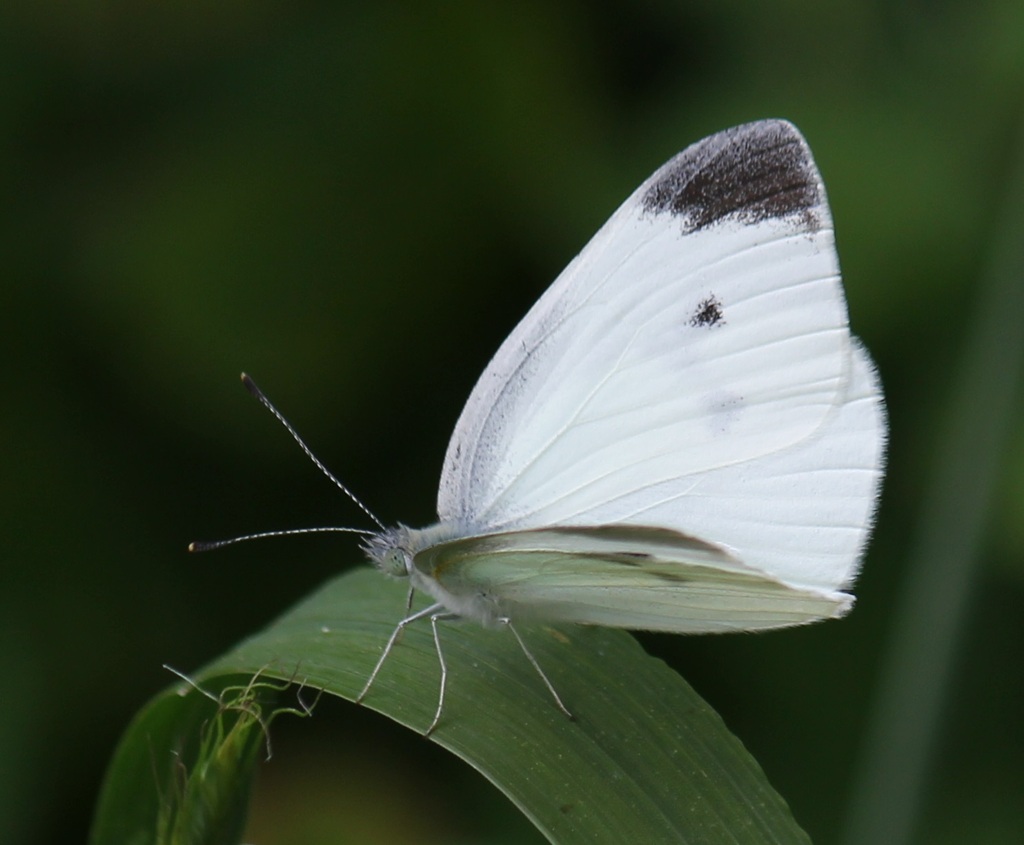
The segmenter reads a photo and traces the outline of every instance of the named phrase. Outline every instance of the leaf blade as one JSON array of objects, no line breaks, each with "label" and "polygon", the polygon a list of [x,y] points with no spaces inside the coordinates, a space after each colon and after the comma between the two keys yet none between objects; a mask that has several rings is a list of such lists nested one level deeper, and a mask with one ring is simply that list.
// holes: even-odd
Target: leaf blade
[{"label": "leaf blade", "polygon": [[[508,631],[482,629],[472,623],[441,624],[441,638],[449,668],[448,692],[442,720],[430,738],[473,766],[513,801],[551,842],[568,845],[630,841],[701,843],[788,843],[809,841],[753,759],[717,716],[675,671],[644,653],[638,643],[624,631],[576,626],[529,628],[520,632],[577,719],[571,723],[557,708]],[[313,595],[198,673],[195,679],[205,687],[245,674],[297,680],[352,701],[358,695],[404,607],[404,586],[363,569],[333,579]],[[429,624],[410,625],[385,664],[363,704],[421,733],[430,724],[437,701],[439,669]]]}]

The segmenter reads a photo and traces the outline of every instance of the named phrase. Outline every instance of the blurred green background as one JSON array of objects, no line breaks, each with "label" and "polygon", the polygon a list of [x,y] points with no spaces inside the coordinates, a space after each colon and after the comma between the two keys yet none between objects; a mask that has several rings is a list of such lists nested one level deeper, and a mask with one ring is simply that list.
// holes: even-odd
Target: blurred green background
[{"label": "blurred green background", "polygon": [[[1024,5],[1017,0],[915,3],[568,2],[440,3],[13,3],[0,9],[0,227],[4,554],[0,595],[0,830],[6,843],[80,841],[117,736],[141,704],[172,680],[161,663],[192,671],[361,556],[343,536],[269,541],[190,558],[187,542],[288,526],[366,524],[237,383],[248,370],[326,461],[386,522],[432,522],[436,479],[450,430],[476,377],[506,333],[623,198],[671,154],[713,131],[763,116],[793,119],[810,141],[830,192],[854,329],[878,360],[892,426],[888,479],[854,614],[843,622],[755,637],[643,639],[681,671],[745,742],[816,843],[1019,843],[1024,837],[1024,521],[1024,439],[1020,423],[1020,250],[1024,248]],[[353,705],[322,701],[313,719],[275,722],[275,760],[262,772],[248,842],[538,842],[536,834],[491,787],[428,743]]]}]

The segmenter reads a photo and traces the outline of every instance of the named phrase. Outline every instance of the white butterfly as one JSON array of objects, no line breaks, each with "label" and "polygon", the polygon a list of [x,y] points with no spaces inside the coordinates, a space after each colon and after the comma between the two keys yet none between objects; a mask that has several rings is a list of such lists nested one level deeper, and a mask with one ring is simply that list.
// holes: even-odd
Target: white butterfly
[{"label": "white butterfly", "polygon": [[568,713],[512,624],[533,619],[684,633],[769,629],[844,615],[854,603],[849,593],[872,523],[883,467],[886,428],[879,381],[865,348],[850,334],[826,193],[806,142],[792,124],[770,119],[720,132],[687,148],[658,170],[622,205],[515,328],[481,376],[461,414],[447,451],[438,494],[439,523],[424,529],[393,527],[370,535],[364,548],[379,569],[430,595],[435,603],[399,623],[361,695],[366,694],[402,629],[416,619],[430,616],[443,672],[433,730],[442,715],[446,673],[436,622],[453,615],[510,627],[564,712]]}]

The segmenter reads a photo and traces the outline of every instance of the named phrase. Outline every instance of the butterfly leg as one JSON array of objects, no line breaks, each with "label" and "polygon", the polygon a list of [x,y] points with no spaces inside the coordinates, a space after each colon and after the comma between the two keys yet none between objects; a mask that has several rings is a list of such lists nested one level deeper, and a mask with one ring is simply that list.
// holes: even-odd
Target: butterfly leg
[{"label": "butterfly leg", "polygon": [[356,698],[355,703],[360,703],[368,693],[384,663],[398,639],[406,627],[413,622],[426,617],[437,614],[444,606],[437,603],[404,618],[397,624],[388,641],[379,659],[362,690]]},{"label": "butterfly leg", "polygon": [[549,679],[542,669],[539,663],[527,647],[524,641],[508,617],[503,617],[498,620],[509,628],[515,637],[525,655],[544,683],[554,700],[557,706],[570,720],[575,721],[574,715],[566,707]]},{"label": "butterfly leg", "polygon": [[430,617],[435,645],[439,661],[441,672],[440,688],[437,708],[433,720],[423,736],[429,736],[439,723],[443,709],[446,688],[447,674],[447,668],[442,649],[437,625],[438,621],[457,618],[457,614],[446,612],[435,613]]}]

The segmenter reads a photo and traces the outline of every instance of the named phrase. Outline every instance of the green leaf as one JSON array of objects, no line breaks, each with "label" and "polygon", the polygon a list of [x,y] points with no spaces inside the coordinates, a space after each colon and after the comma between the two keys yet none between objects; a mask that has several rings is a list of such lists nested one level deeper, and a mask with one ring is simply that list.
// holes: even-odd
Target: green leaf
[{"label": "green leaf", "polygon": [[[456,754],[494,783],[553,843],[679,842],[684,843],[789,843],[809,841],[750,754],[680,676],[644,652],[628,633],[601,628],[536,626],[519,631],[576,719],[566,719],[508,631],[461,622],[439,625],[449,673],[444,713],[430,739]],[[239,687],[251,678],[294,680],[352,701],[359,694],[404,608],[406,586],[361,569],[332,580],[262,632],[246,640],[194,677],[206,692]],[[215,701],[195,690],[176,685],[148,705],[128,729],[108,772],[91,838],[93,845],[155,842],[158,816],[167,813],[168,787],[153,780],[174,752],[194,778],[196,756],[181,749],[210,747],[210,721],[233,713],[228,694]],[[439,668],[429,623],[413,624],[405,631],[363,703],[422,734],[430,724],[437,704]],[[254,754],[234,774],[236,789],[246,796]],[[217,795],[227,803],[229,772],[217,770]],[[242,707],[248,729],[262,734],[261,723]],[[213,735],[227,740],[231,726],[220,726]],[[190,842],[225,841],[205,837],[201,829]]]}]

